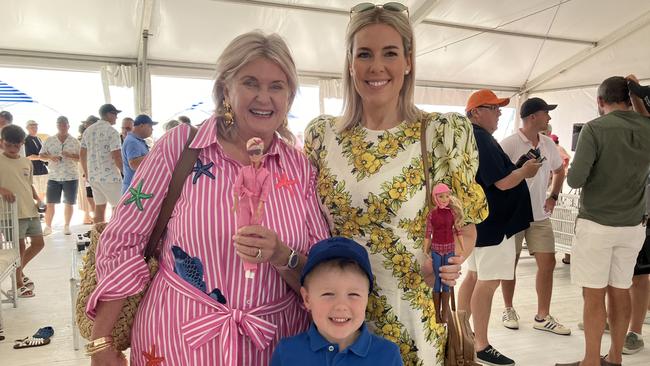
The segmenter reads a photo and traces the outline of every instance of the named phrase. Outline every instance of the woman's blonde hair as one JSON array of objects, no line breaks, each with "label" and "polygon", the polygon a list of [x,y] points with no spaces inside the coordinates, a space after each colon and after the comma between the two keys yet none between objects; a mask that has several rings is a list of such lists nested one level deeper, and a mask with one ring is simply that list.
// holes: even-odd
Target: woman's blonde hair
[{"label": "woman's blonde hair", "polygon": [[355,87],[353,78],[350,74],[350,70],[353,59],[354,36],[364,27],[374,24],[385,24],[394,28],[401,36],[404,49],[404,56],[411,62],[410,72],[404,76],[404,82],[401,89],[398,104],[398,108],[403,118],[408,121],[416,121],[420,116],[420,112],[414,104],[415,76],[415,42],[413,29],[405,13],[386,10],[379,7],[375,9],[353,14],[348,25],[346,37],[346,57],[343,75],[343,114],[337,122],[337,130],[341,132],[359,123],[362,117],[362,100]]},{"label": "woman's blonde hair", "polygon": [[[224,117],[226,111],[224,106],[226,85],[230,82],[240,69],[250,62],[260,58],[265,58],[274,62],[280,67],[285,74],[288,82],[289,91],[288,110],[290,109],[298,89],[298,77],[294,61],[287,45],[281,37],[275,33],[267,35],[261,31],[257,30],[236,37],[225,49],[217,61],[216,68],[217,75],[213,88],[213,97],[216,108],[215,115],[217,119],[217,133],[225,139],[232,140],[236,133],[237,122],[227,124]],[[295,142],[295,137],[288,128],[287,119],[277,131],[292,146]]]}]

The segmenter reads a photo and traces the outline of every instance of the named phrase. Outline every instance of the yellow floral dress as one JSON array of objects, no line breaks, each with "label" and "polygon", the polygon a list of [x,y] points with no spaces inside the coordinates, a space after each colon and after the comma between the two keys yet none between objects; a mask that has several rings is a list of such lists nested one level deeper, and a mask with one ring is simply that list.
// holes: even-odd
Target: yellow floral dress
[{"label": "yellow floral dress", "polygon": [[[318,170],[318,193],[332,223],[332,234],[352,238],[368,249],[376,282],[375,288],[369,299],[366,317],[370,327],[377,335],[385,337],[399,345],[405,365],[443,365],[446,331],[443,325],[437,324],[431,290],[424,282],[420,270],[420,265],[427,210],[425,202],[426,194],[420,144],[420,121],[404,122],[390,130],[374,131],[358,125],[339,134],[335,130],[335,117],[321,116],[310,122],[305,134],[305,151]],[[466,118],[458,114],[421,113],[427,124],[426,138],[429,145],[432,184],[439,182],[447,183],[463,204],[467,223],[479,223],[487,217],[488,209],[484,193],[475,180],[478,163],[478,155],[471,124]]]}]

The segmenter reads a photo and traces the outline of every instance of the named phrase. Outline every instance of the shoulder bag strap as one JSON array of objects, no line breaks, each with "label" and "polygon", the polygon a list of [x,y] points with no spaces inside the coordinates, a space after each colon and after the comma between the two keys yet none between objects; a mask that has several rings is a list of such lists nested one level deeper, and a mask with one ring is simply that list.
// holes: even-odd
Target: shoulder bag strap
[{"label": "shoulder bag strap", "polygon": [[170,187],[163,201],[159,215],[146,247],[144,254],[146,260],[158,254],[160,242],[177,201],[180,195],[186,178],[190,173],[199,155],[200,149],[193,149],[189,148],[190,145],[197,133],[197,128],[191,126],[190,134],[179,159],[173,171],[170,183]]},{"label": "shoulder bag strap", "polygon": [[431,208],[431,193],[430,170],[430,162],[429,162],[426,137],[427,123],[427,119],[423,116],[421,121],[420,130],[420,138],[422,161],[425,181],[426,191],[426,203],[427,207]]},{"label": "shoulder bag strap", "polygon": [[[430,170],[430,164],[428,156],[426,136],[427,122],[427,118],[422,118],[421,122],[420,131],[420,137],[422,160],[424,172],[425,181],[426,189],[426,203],[428,207],[431,207],[431,193]],[[452,311],[456,312],[455,297],[455,292],[453,286],[450,289],[450,303]]]}]

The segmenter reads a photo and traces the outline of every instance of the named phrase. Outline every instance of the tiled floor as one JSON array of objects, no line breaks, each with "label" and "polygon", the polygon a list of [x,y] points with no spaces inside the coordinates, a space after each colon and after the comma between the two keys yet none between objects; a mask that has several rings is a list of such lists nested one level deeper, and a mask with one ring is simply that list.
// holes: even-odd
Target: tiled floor
[{"label": "tiled floor", "polygon": [[[26,272],[36,283],[36,298],[20,299],[18,309],[10,308],[7,304],[3,305],[3,312],[6,340],[0,343],[0,366],[52,365],[61,366],[90,365],[82,351],[73,351],[69,281],[70,275],[70,254],[75,245],[74,236],[63,236],[60,226],[55,226],[55,233],[46,238],[46,248],[27,268]],[[534,284],[535,264],[532,258],[523,258],[518,271],[519,281],[514,303],[521,317],[520,329],[516,331],[509,330],[501,326],[502,299],[500,293],[496,295],[490,327],[492,345],[516,361],[518,365],[529,366],[546,365],[550,366],[559,361],[566,362],[578,360],[583,355],[584,335],[576,326],[581,313],[581,302],[579,289],[570,284],[568,267],[560,262],[558,254],[558,266],[555,272],[555,293],[553,298],[552,313],[562,322],[573,329],[572,336],[560,336],[534,330],[532,324],[536,303]],[[47,325],[54,326],[55,332],[51,345],[14,351],[12,340],[33,334],[37,329]],[[646,349],[636,355],[624,356],[624,366],[650,365],[650,350]],[[74,232],[87,231],[88,226],[72,226]],[[603,340],[603,354],[607,349],[609,340],[607,334]],[[650,335],[650,326],[646,325],[643,332]],[[10,284],[6,282],[1,285],[6,289]],[[82,218],[75,216],[76,223]]]}]

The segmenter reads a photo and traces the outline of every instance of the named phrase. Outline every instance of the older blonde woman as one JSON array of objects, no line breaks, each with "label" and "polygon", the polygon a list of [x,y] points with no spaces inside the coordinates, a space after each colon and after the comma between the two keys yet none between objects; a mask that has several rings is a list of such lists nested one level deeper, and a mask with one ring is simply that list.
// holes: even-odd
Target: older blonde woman
[{"label": "older blonde woman", "polygon": [[[424,121],[428,157],[431,164],[430,176],[433,184],[440,182],[447,184],[464,205],[466,225],[462,230],[467,254],[475,242],[475,224],[487,217],[487,207],[483,191],[475,182],[478,160],[471,124],[466,118],[458,114],[424,113],[416,108],[413,101],[415,60],[414,37],[405,6],[398,3],[388,3],[383,6],[366,3],[353,7],[347,33],[344,78],[344,111],[341,117],[322,116],[311,122],[306,132],[305,150],[319,171],[318,190],[323,204],[329,211],[333,224],[333,234],[349,237],[365,245],[369,252],[377,285],[370,298],[367,316],[374,331],[399,345],[405,365],[427,365],[442,364],[443,353],[444,327],[436,323],[435,309],[431,289],[424,281],[431,282],[431,260],[424,262],[421,256],[427,210],[421,149],[420,128]],[[443,280],[452,286],[459,273],[460,257],[452,257],[449,266],[441,266]]]},{"label": "older blonde woman", "polygon": [[[308,317],[298,301],[299,275],[310,246],[328,235],[315,193],[315,172],[306,158],[289,143],[294,138],[287,129],[286,117],[297,90],[296,70],[287,46],[278,36],[252,32],[238,37],[227,46],[218,61],[214,95],[217,112],[200,127],[190,147],[201,150],[192,175],[187,178],[163,240],[161,267],[141,303],[132,328],[131,365],[150,365],[154,361],[164,365],[268,365],[275,345],[280,338],[293,335],[307,329]],[[87,311],[96,318],[92,338],[109,335],[124,298],[140,291],[148,281],[148,271],[142,253],[169,185],[171,174],[190,132],[190,125],[183,124],[166,133],[151,151],[134,176],[132,185],[138,189],[123,197],[113,218],[103,234],[97,257],[98,286],[88,302]],[[233,208],[232,192],[238,172],[250,162],[245,141],[257,136],[264,141],[265,165],[273,178],[273,184],[260,225],[247,226],[237,229]],[[175,256],[180,250],[202,263],[205,292],[194,286],[175,271]],[[125,362],[114,349],[110,348],[92,355],[92,365],[119,365]],[[242,261],[258,264],[255,278],[245,280]],[[218,288],[223,295],[215,300],[206,293]]]}]

